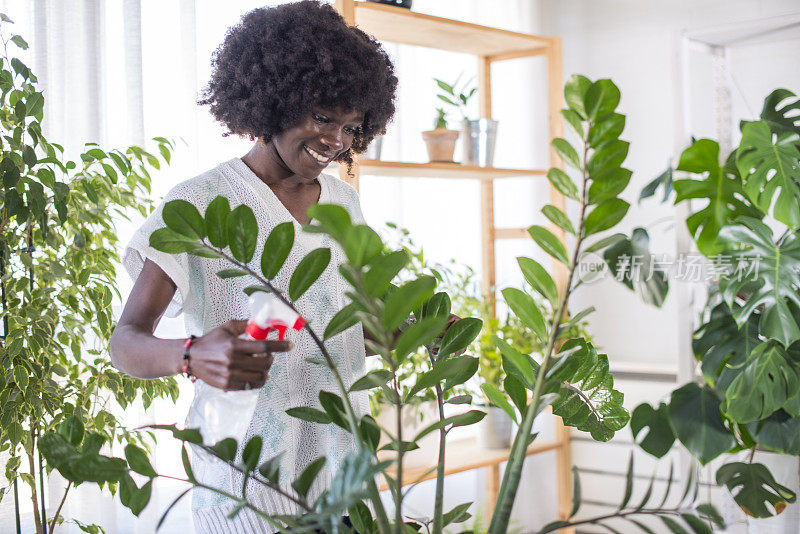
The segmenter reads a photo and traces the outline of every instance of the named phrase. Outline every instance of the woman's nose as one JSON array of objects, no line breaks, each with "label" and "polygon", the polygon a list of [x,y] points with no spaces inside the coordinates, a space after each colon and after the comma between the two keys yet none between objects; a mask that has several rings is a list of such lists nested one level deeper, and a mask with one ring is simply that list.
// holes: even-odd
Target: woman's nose
[{"label": "woman's nose", "polygon": [[322,137],[321,140],[326,146],[333,150],[340,150],[344,147],[343,140],[343,134],[341,129],[337,127],[334,127],[325,132]]}]

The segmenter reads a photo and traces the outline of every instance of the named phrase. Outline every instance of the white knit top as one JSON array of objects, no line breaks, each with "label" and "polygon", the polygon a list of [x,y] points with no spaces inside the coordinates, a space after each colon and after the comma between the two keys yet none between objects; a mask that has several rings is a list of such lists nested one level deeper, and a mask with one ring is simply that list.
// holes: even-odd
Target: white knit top
[{"label": "white knit top", "polygon": [[[122,263],[135,281],[147,257],[156,264],[176,283],[177,289],[166,311],[169,318],[184,313],[186,333],[200,336],[231,319],[245,319],[248,315],[247,297],[242,289],[257,282],[248,276],[221,280],[215,272],[232,266],[226,260],[160,252],[148,246],[150,233],[164,226],[161,215],[164,202],[176,199],[188,200],[202,213],[217,194],[227,197],[232,208],[244,203],[253,210],[260,229],[255,254],[249,266],[260,273],[260,259],[266,237],[277,224],[290,220],[295,225],[295,244],[285,264],[273,281],[275,287],[287,295],[290,278],[301,259],[310,251],[319,247],[331,247],[331,262],[320,278],[295,304],[321,340],[326,326],[335,313],[349,302],[345,294],[347,285],[338,272],[338,265],[345,260],[343,251],[325,235],[305,232],[267,185],[262,182],[241,159],[236,158],[174,187],[136,233],[125,250]],[[308,333],[289,330],[286,337],[295,343],[291,352],[276,354],[269,380],[260,391],[257,406],[248,431],[248,438],[257,434],[263,437],[262,462],[282,452],[280,484],[290,491],[291,483],[309,463],[321,456],[327,456],[327,462],[308,494],[310,503],[328,486],[341,460],[354,446],[353,436],[336,426],[305,422],[287,415],[285,411],[291,407],[310,406],[319,408],[318,391],[323,390],[339,393],[331,373],[326,367],[306,362],[309,357],[321,358],[321,354]],[[232,506],[227,499],[209,491],[196,489],[193,496],[193,514],[197,531],[204,533],[271,533],[276,530],[249,511],[242,511],[234,521],[225,519]],[[364,374],[365,352],[362,327],[357,325],[325,342],[347,387]],[[218,460],[196,451],[193,455],[194,475],[204,483],[235,495],[241,495],[242,477]],[[344,206],[356,224],[364,223],[357,194],[348,184],[330,175],[320,174],[321,191],[319,203],[334,203]],[[299,512],[294,503],[252,481],[249,486],[249,500],[268,514],[294,514]],[[350,395],[358,417],[368,412],[366,392]],[[192,407],[211,387],[197,380]],[[190,408],[186,427],[199,427],[196,416]]]}]

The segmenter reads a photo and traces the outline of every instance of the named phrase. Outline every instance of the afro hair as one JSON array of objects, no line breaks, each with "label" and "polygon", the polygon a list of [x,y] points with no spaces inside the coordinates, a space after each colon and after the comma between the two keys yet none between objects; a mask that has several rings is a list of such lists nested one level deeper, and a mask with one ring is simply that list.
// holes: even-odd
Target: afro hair
[{"label": "afro hair", "polygon": [[364,122],[357,131],[351,149],[336,159],[350,166],[353,154],[363,153],[374,137],[383,133],[395,110],[394,100],[398,81],[394,73],[394,66],[379,42],[356,27],[349,26],[333,7],[315,0],[304,0],[275,7],[259,8],[246,13],[238,24],[230,28],[212,59],[212,76],[199,101],[200,105],[209,105],[211,114],[229,130],[225,135],[235,134],[268,141],[272,136],[296,125],[311,112],[312,107],[364,112]]}]

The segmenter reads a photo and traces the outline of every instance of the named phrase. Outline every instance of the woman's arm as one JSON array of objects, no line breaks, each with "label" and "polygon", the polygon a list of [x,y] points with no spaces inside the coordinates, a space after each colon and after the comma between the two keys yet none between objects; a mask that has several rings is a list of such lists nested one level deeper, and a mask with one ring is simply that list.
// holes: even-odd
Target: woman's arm
[{"label": "woman's arm", "polygon": [[[148,379],[175,375],[179,373],[183,362],[184,339],[162,339],[155,337],[153,333],[176,290],[176,286],[163,270],[150,260],[146,260],[142,270],[135,283],[110,342],[111,360],[118,369],[132,376]],[[232,320],[195,339],[190,350],[190,369],[193,375],[210,385],[223,389],[242,389],[248,384],[252,387],[260,387],[264,382],[273,360],[271,353],[287,351],[292,347],[289,341],[255,341],[238,339],[246,326],[246,320]],[[263,354],[267,357],[252,357]]]}]

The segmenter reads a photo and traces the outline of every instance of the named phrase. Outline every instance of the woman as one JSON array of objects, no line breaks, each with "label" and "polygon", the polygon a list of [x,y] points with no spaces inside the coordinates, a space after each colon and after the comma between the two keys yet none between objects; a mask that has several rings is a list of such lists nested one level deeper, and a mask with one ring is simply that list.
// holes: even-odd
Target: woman
[{"label": "woman", "polygon": [[[231,134],[248,136],[256,142],[249,152],[174,187],[163,202],[181,198],[194,204],[202,213],[213,198],[223,194],[233,207],[246,203],[253,211],[261,228],[253,268],[258,269],[264,239],[279,222],[295,223],[295,247],[273,284],[286,293],[291,273],[308,250],[323,246],[332,248],[332,262],[312,288],[294,304],[320,335],[334,314],[347,303],[344,281],[338,275],[337,264],[345,260],[342,251],[325,235],[301,232],[301,225],[308,222],[306,208],[315,203],[338,203],[347,209],[355,222],[363,222],[357,194],[348,184],[321,172],[332,160],[349,166],[355,153],[363,152],[376,134],[382,133],[393,114],[397,82],[391,61],[377,42],[358,29],[348,26],[332,7],[312,0],[250,11],[228,33],[213,59],[213,75],[201,101]],[[185,339],[167,340],[152,336],[160,316],[184,313],[187,333],[198,337],[189,343],[189,372],[197,378],[194,405],[214,388],[231,389],[260,388],[257,407],[245,439],[259,434],[263,439],[262,461],[282,453],[280,483],[287,488],[309,463],[321,456],[329,458],[308,496],[312,502],[329,483],[341,460],[354,446],[351,435],[333,425],[320,425],[289,417],[284,411],[295,406],[317,406],[319,390],[338,391],[329,370],[306,360],[320,355],[306,331],[289,334],[289,342],[240,340],[248,313],[244,287],[254,282],[245,277],[222,280],[214,273],[229,266],[224,260],[161,253],[149,247],[149,234],[162,226],[162,204],[144,223],[129,244],[122,262],[136,282],[110,342],[114,365],[133,376],[151,378],[175,375],[183,368]],[[194,491],[193,514],[197,532],[230,533],[272,532],[276,530],[249,511],[243,511],[233,520],[226,519],[233,503],[207,489]],[[325,342],[347,384],[364,375],[364,339],[360,325]],[[241,475],[212,458],[196,453],[192,461],[197,479],[235,495],[241,493]],[[297,506],[274,492],[251,483],[249,498],[259,509],[270,514],[298,514]],[[365,397],[353,398],[359,416],[368,410]],[[193,409],[186,425],[199,426]]]}]

